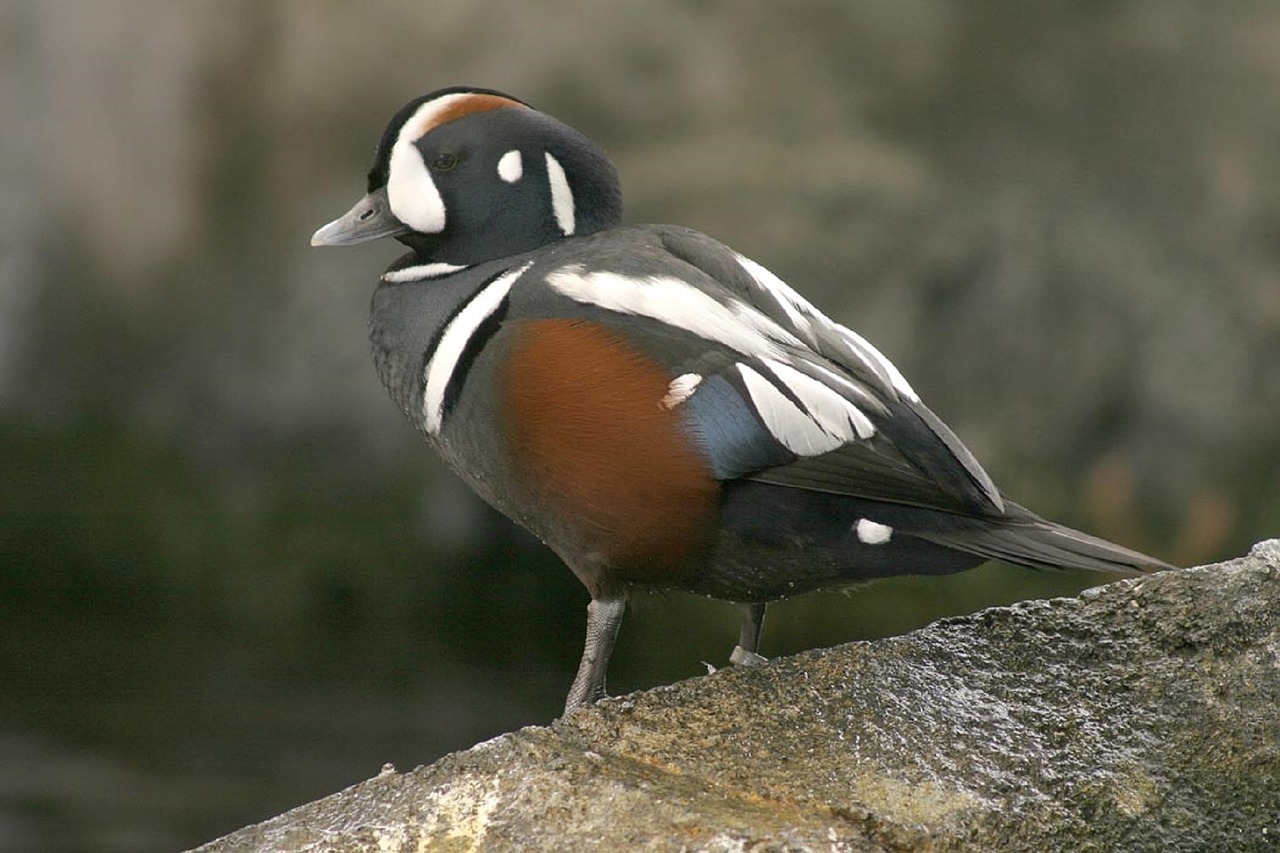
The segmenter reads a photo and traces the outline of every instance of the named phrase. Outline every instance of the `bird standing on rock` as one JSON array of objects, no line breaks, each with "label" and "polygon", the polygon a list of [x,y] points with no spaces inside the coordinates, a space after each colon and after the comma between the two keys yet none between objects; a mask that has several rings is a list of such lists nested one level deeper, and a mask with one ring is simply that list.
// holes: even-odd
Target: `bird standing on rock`
[{"label": "bird standing on rock", "polygon": [[1157,560],[1041,518],[1005,498],[959,439],[922,401],[894,365],[861,336],[828,318],[763,266],[699,232],[671,225],[621,225],[622,199],[616,171],[600,148],[578,132],[516,98],[492,90],[458,87],[420,96],[395,113],[377,148],[365,196],[348,213],[314,233],[312,245],[343,245],[392,236],[411,249],[384,273],[373,297],[371,335],[377,369],[391,396],[451,467],[488,502],[539,537],[563,559],[591,593],[584,651],[565,711],[604,697],[606,669],[631,589],[683,590],[737,603],[743,617],[734,663],[755,663],[765,604],[783,597],[890,575],[958,573],[991,558],[1036,568],[1076,568],[1131,574],[1168,568]]}]

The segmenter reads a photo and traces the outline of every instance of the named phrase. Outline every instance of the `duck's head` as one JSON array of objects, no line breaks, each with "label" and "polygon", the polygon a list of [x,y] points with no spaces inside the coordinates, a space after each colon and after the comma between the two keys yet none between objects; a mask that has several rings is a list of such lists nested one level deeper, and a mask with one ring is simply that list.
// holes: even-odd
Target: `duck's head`
[{"label": "duck's head", "polygon": [[506,94],[486,89],[456,87],[439,90],[415,99],[397,111],[381,137],[368,178],[368,192],[349,212],[316,231],[311,245],[345,245],[391,236],[412,248],[423,262],[464,266],[521,253],[567,237],[587,234],[619,223],[621,215],[621,193],[615,169],[598,145],[563,123]]}]

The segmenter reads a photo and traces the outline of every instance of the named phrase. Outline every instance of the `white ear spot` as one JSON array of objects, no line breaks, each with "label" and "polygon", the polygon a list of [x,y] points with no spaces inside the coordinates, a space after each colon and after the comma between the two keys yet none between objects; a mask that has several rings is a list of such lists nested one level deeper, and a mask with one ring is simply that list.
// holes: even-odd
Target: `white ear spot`
[{"label": "white ear spot", "polygon": [[574,198],[566,175],[561,165],[555,157],[548,152],[545,157],[551,193],[553,212],[558,226],[565,236],[572,236],[576,227]]},{"label": "white ear spot", "polygon": [[892,527],[872,521],[866,517],[858,520],[854,526],[854,530],[860,542],[869,545],[880,545],[889,542],[894,531]]},{"label": "white ear spot", "polygon": [[498,161],[497,170],[499,176],[503,181],[513,184],[520,180],[523,174],[522,156],[520,150],[512,150],[505,153]]}]

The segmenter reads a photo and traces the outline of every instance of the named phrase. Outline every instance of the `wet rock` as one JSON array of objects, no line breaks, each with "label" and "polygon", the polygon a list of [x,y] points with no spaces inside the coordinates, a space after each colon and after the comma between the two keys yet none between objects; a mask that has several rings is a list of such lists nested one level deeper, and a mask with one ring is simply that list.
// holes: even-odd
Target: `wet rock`
[{"label": "wet rock", "polygon": [[388,768],[374,779],[201,847],[204,853],[257,850],[355,850],[556,849],[939,851],[952,850],[1280,850],[1280,540],[1269,540],[1236,561],[1109,584],[1075,598],[1030,602],[939,622],[905,636],[814,651],[755,668],[727,670],[580,710],[546,728],[524,728],[403,775]]}]

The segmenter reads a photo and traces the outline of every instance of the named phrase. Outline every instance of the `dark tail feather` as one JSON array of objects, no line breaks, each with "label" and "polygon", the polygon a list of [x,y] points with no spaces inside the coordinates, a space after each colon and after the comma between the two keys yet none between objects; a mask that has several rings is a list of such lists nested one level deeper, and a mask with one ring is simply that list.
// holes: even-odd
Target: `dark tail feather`
[{"label": "dark tail feather", "polygon": [[1065,568],[1095,570],[1127,575],[1135,575],[1174,568],[1159,560],[1090,535],[1043,519],[1020,506],[1006,500],[1006,519],[983,519],[977,524],[950,529],[936,534],[913,533],[920,538],[987,558],[1035,568],[1061,569]]}]

